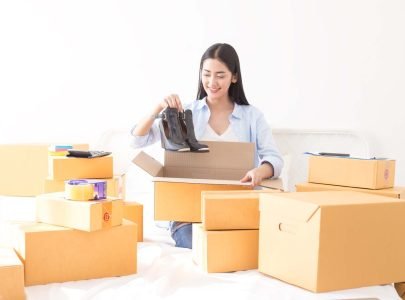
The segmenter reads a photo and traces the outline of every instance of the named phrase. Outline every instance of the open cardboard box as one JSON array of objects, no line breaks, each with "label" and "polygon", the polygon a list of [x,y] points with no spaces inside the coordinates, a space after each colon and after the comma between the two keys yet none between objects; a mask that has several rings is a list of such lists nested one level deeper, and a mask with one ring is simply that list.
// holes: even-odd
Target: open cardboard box
[{"label": "open cardboard box", "polygon": [[[255,148],[254,143],[236,142],[212,142],[203,142],[210,146],[210,152],[202,153],[165,151],[163,165],[152,157],[142,151],[137,154],[133,160],[135,164],[153,176],[154,186],[155,220],[171,220],[189,222],[201,222],[201,192],[213,190],[245,190],[252,189],[251,183],[241,183],[240,179],[251,169],[255,167],[254,162]],[[267,188],[282,189],[282,183],[281,179],[263,181],[262,186]]]}]

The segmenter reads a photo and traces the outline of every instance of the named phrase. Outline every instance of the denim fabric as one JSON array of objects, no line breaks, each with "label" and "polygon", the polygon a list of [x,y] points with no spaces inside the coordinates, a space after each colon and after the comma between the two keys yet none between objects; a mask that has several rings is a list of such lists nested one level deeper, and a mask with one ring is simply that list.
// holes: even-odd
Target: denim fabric
[{"label": "denim fabric", "polygon": [[171,235],[173,239],[175,242],[175,246],[178,247],[187,248],[192,249],[192,224],[190,223],[182,223],[180,227],[176,227],[176,222],[172,222],[171,225]]},{"label": "denim fabric", "polygon": [[[280,175],[283,165],[283,160],[274,142],[270,127],[267,122],[263,113],[258,109],[251,105],[239,105],[235,103],[234,109],[229,119],[233,131],[237,135],[240,142],[251,142],[255,143],[255,165],[258,166],[263,162],[267,162],[271,163],[274,169],[274,179]],[[191,103],[184,106],[184,109],[191,109],[193,114],[193,121],[197,140],[200,140],[207,126],[210,116],[210,111],[205,98],[201,100],[196,100]],[[147,135],[143,136],[134,136],[132,142],[133,148],[141,148],[147,146],[160,140],[160,134],[157,121],[156,120],[151,129]]]}]

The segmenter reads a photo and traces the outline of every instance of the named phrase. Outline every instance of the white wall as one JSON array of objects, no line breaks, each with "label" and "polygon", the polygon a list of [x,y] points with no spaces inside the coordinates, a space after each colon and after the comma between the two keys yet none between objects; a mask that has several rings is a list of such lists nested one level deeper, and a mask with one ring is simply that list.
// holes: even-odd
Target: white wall
[{"label": "white wall", "polygon": [[397,185],[405,185],[405,139],[402,131],[405,127],[405,0],[298,0],[246,1],[196,0],[108,1],[2,0],[0,6],[0,143],[31,141],[94,141],[102,131],[111,128],[129,127],[167,93],[177,92],[185,102],[196,96],[199,60],[205,49],[216,41],[232,43],[240,55],[245,91],[251,103],[265,111],[273,127],[304,128],[350,129],[364,133],[371,143],[373,155],[397,158]]}]

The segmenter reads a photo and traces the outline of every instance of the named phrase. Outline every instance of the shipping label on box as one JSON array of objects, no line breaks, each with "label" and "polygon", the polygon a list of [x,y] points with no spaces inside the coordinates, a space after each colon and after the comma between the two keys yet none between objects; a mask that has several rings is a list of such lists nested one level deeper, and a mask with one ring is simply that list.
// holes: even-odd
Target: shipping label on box
[{"label": "shipping label on box", "polygon": [[139,203],[132,201],[133,202],[128,201],[124,201],[124,207],[123,218],[124,218],[133,222],[137,224],[138,234],[137,233],[138,238],[138,242],[142,242],[143,240],[143,205]]},{"label": "shipping label on box", "polygon": [[206,230],[222,230],[245,229],[259,229],[259,198],[261,193],[276,192],[280,192],[280,190],[262,189],[264,190],[240,191],[203,191],[201,195],[202,207],[202,227]]},{"label": "shipping label on box", "polygon": [[327,184],[305,183],[296,184],[296,191],[299,192],[325,191],[352,191],[368,193],[389,197],[401,199],[405,199],[405,187],[397,187],[382,189],[373,190],[373,189],[358,188],[342,186],[333,185]]},{"label": "shipping label on box", "polygon": [[86,231],[95,231],[120,225],[122,223],[123,215],[123,200],[116,198],[108,198],[104,200],[82,201],[78,201],[68,200],[64,198],[64,193],[51,193],[37,196],[37,220],[40,222]]},{"label": "shipping label on box", "polygon": [[316,183],[346,186],[362,188],[375,189],[390,188],[394,186],[395,172],[395,161],[386,159],[363,159],[339,157],[316,156],[312,155],[309,158],[309,170],[308,181],[312,183]]},{"label": "shipping label on box", "polygon": [[88,178],[98,179],[113,178],[113,157],[111,155],[107,156],[92,158],[61,157],[55,156],[56,157],[49,156],[49,171],[48,178],[55,180],[83,179]]},{"label": "shipping label on box", "polygon": [[108,230],[91,232],[82,231],[41,223],[18,222],[10,225],[14,239],[14,247],[23,261],[25,269],[25,285],[27,286],[52,283],[108,277],[122,276],[137,273],[137,225],[125,219],[122,225],[113,227]]},{"label": "shipping label on box", "polygon": [[24,284],[24,269],[23,264],[18,257],[14,250],[11,248],[0,247],[0,299],[8,300],[9,299],[21,300],[25,299]]},{"label": "shipping label on box", "polygon": [[200,266],[203,270],[210,273],[223,272],[230,272],[244,270],[257,269],[258,265],[258,238],[259,234],[258,230],[235,230],[213,231],[207,231],[203,229],[201,224],[196,223],[192,225],[193,227],[192,256],[195,263]]},{"label": "shipping label on box", "polygon": [[261,194],[260,201],[259,271],[294,285],[316,292],[322,292],[363,287],[405,281],[405,241],[401,238],[405,233],[405,204],[403,200],[363,193],[338,191],[327,191],[325,192],[308,192]]}]

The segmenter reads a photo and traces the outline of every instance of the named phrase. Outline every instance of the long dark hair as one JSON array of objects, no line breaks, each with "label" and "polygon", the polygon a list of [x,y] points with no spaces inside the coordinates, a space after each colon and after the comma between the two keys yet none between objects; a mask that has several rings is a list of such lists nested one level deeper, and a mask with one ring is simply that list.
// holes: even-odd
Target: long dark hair
[{"label": "long dark hair", "polygon": [[205,60],[210,58],[219,60],[226,65],[229,70],[231,71],[232,75],[236,75],[237,79],[236,83],[231,83],[228,93],[232,101],[240,105],[249,105],[244,92],[242,81],[241,71],[240,66],[239,59],[237,53],[234,48],[230,45],[225,43],[216,43],[208,48],[202,56],[200,63],[199,77],[197,99],[201,100],[202,99],[207,96],[203,86],[201,76],[203,64]]}]

